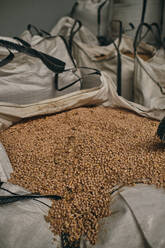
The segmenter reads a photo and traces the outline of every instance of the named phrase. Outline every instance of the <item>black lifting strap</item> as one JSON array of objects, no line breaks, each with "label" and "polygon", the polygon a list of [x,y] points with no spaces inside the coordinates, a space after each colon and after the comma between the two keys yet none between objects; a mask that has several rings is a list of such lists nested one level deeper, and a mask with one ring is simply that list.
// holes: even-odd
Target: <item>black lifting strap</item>
[{"label": "black lifting strap", "polygon": [[[78,67],[78,69],[88,69],[93,71],[89,73],[84,76],[81,77],[76,80],[61,88],[59,88],[58,79],[58,74],[55,74],[55,82],[54,80],[55,84],[55,89],[59,91],[62,91],[74,85],[82,80],[86,77],[93,75],[101,75],[99,70],[87,67]],[[67,70],[70,71],[72,71],[72,69]],[[74,74],[74,70],[73,68],[73,72]],[[77,69],[76,67],[75,69]]]},{"label": "black lifting strap", "polygon": [[161,2],[161,13],[160,26],[161,34],[163,30],[163,24],[165,20],[164,19],[165,3],[165,1],[163,0]]},{"label": "black lifting strap", "polygon": [[122,65],[121,56],[119,48],[122,40],[123,28],[122,22],[120,20],[116,20],[113,22],[118,22],[119,24],[119,32],[118,45],[116,45],[116,44],[112,39],[111,41],[113,44],[116,50],[117,54],[117,92],[120,97],[122,94]]},{"label": "black lifting strap", "polygon": [[72,242],[68,239],[70,239],[69,234],[65,233],[61,233],[61,242],[62,248],[80,248],[80,239]]},{"label": "black lifting strap", "polygon": [[102,14],[102,10],[104,6],[109,0],[105,0],[98,8],[97,15],[97,38],[99,42],[99,43],[101,46],[108,45],[109,43],[106,38],[107,37],[102,36],[101,33],[101,22]]},{"label": "black lifting strap", "polygon": [[[59,36],[62,40],[65,46],[66,50],[66,51],[68,54],[72,62],[74,67],[70,69],[67,69],[64,71],[68,72],[66,71],[71,71],[73,73],[77,70],[77,66],[76,65],[73,57],[72,54],[71,50],[68,43],[65,38],[61,35],[58,35],[58,38]],[[78,77],[78,79],[73,82],[72,82],[65,86],[61,88],[59,86],[59,74],[57,73],[56,72],[54,80],[55,88],[58,91],[62,91],[72,86],[81,80],[82,79]],[[73,36],[70,40],[71,41],[70,43],[71,47],[72,45]],[[72,29],[73,28],[74,30],[75,25],[73,25]],[[76,24],[77,22],[76,20],[74,24]],[[74,31],[73,35],[74,37],[75,32]],[[76,33],[78,30],[80,29],[76,30]],[[71,31],[72,33],[72,30]]]},{"label": "black lifting strap", "polygon": [[[12,49],[22,53],[24,53],[30,56],[38,58],[46,65],[48,69],[49,69],[55,73],[60,73],[64,71],[65,69],[65,63],[62,61],[56,58],[39,51],[38,51],[34,49],[29,46],[27,46],[28,43],[24,41],[24,45],[20,45],[10,41],[0,39],[0,46],[4,47],[8,49]],[[21,41],[20,37],[19,40],[20,41]]]},{"label": "black lifting strap", "polygon": [[9,54],[9,55],[3,59],[1,60],[0,61],[0,67],[4,66],[11,62],[13,60],[14,56],[14,55],[8,48]]},{"label": "black lifting strap", "polygon": [[[75,21],[71,29],[69,36],[68,45],[70,52],[71,54],[72,52],[72,45],[75,34],[79,31],[82,25],[80,21],[79,20],[75,20]],[[77,24],[77,29],[76,27]]]},{"label": "black lifting strap", "polygon": [[28,200],[36,199],[47,198],[54,200],[61,200],[62,198],[61,196],[53,195],[45,195],[29,194],[24,194],[26,195],[22,195],[6,196],[0,196],[0,205],[2,205],[12,203],[19,201]]},{"label": "black lifting strap", "polygon": [[[161,34],[160,29],[157,23],[153,23],[149,25],[148,23],[141,23],[138,27],[138,29],[137,29],[133,44],[134,49],[134,53],[136,56],[137,48],[142,40],[143,40],[145,36],[142,37],[140,36],[142,28],[145,27],[147,28],[147,32],[152,32],[150,33],[154,36],[153,37],[161,47],[162,42],[161,41]],[[157,35],[154,33],[153,28],[154,27],[156,29],[157,33]]]},{"label": "black lifting strap", "polygon": [[[0,196],[0,205],[3,205],[13,203],[18,201],[29,200],[35,200],[39,199],[46,198],[54,200],[62,200],[63,198],[63,197],[56,195],[47,195],[31,194],[32,193],[21,195],[14,193],[9,190],[6,189],[2,187],[3,183],[3,182],[0,181],[0,190],[3,190],[13,195],[4,196]],[[47,204],[46,205],[49,207]]]},{"label": "black lifting strap", "polygon": [[164,143],[165,141],[165,117],[160,121],[157,131],[157,135]]},{"label": "black lifting strap", "polygon": [[147,4],[147,0],[143,0],[143,4],[142,11],[141,19],[140,23],[144,23],[145,19],[146,10]]},{"label": "black lifting strap", "polygon": [[[76,70],[76,65],[71,52],[67,41],[66,40],[62,35],[58,35],[54,36],[46,37],[49,38],[55,37],[57,38],[59,37],[64,43],[66,50],[66,51],[68,54],[70,58],[71,59],[74,66],[74,68],[68,69],[62,71],[63,73],[69,71]],[[57,91],[61,91],[65,90],[65,89],[70,87],[80,81],[81,79],[79,78],[75,81],[70,83],[64,87],[62,88],[59,87],[59,73],[61,73],[61,70],[60,72],[56,72],[55,75],[55,88]],[[17,40],[26,47],[29,48],[30,46],[30,44],[20,38],[16,37],[13,38]],[[77,30],[73,32],[73,35],[74,37],[75,33],[79,30],[80,26],[81,28],[80,23],[78,29],[75,29]],[[77,22],[76,20],[74,24],[78,23]],[[73,30],[75,26],[76,25],[73,25]],[[48,56],[49,58],[49,55],[45,55]],[[73,39],[73,37],[71,38]],[[72,46],[72,43],[71,44]]]},{"label": "black lifting strap", "polygon": [[32,47],[31,46],[29,43],[18,37],[12,37],[17,40],[24,46],[28,48]]},{"label": "black lifting strap", "polygon": [[69,16],[73,18],[73,16],[75,13],[76,9],[78,5],[78,2],[75,2],[70,12]]},{"label": "black lifting strap", "polygon": [[119,46],[116,45],[114,41],[113,43],[117,52],[117,92],[120,97],[122,94],[122,68],[121,55],[119,50]]},{"label": "black lifting strap", "polygon": [[[142,14],[141,17],[140,23],[144,23],[145,21],[145,17],[147,5],[147,0],[143,0]],[[142,28],[140,32],[140,38],[142,34]]]},{"label": "black lifting strap", "polygon": [[36,34],[42,37],[49,37],[52,35],[50,33],[44,30],[40,29],[35,26],[31,24],[28,24],[27,29],[29,31],[31,35],[31,36],[35,36],[34,35],[32,30],[34,30]]}]

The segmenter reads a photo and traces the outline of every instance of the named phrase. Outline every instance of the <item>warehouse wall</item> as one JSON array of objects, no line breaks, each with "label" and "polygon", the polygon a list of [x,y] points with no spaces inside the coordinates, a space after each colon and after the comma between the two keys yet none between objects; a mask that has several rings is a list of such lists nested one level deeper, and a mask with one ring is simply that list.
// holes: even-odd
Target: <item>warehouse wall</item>
[{"label": "warehouse wall", "polygon": [[165,2],[164,5],[164,11],[163,24],[163,30],[162,37],[165,38]]},{"label": "warehouse wall", "polygon": [[75,0],[0,0],[0,36],[14,36],[18,35],[24,31],[26,27],[29,23],[37,26],[48,31],[52,28],[60,17],[69,13]]}]

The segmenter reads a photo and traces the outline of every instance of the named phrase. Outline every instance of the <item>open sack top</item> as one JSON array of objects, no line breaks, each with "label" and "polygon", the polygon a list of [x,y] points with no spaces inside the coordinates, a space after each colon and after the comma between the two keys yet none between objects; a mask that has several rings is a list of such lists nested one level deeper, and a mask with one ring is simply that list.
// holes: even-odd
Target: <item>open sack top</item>
[{"label": "open sack top", "polygon": [[[0,99],[0,111],[1,127],[6,127],[12,123],[22,118],[38,115],[54,113],[84,105],[98,104],[102,102],[106,101],[107,97],[106,93],[107,87],[102,79],[100,71],[91,67],[78,67],[76,60],[73,57],[71,51],[71,44],[74,33],[74,28],[77,22],[73,22],[68,40],[60,34],[56,35],[45,34],[39,30],[34,30],[38,32],[34,36],[31,32],[32,26],[22,34],[23,39],[21,38],[7,39],[3,36],[0,40],[0,46],[3,56],[2,63],[0,69],[1,90]],[[9,58],[4,65],[4,56],[8,57],[8,53],[12,57],[9,62]]]}]

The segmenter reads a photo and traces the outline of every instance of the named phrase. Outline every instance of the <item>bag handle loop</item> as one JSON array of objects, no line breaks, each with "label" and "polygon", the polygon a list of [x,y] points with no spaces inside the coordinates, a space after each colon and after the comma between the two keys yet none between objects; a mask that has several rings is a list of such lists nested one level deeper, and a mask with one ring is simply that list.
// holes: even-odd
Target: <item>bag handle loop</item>
[{"label": "bag handle loop", "polygon": [[[70,51],[71,54],[72,52],[72,45],[74,37],[78,31],[79,31],[82,26],[81,22],[79,20],[75,20],[75,21],[71,29],[68,42],[68,46]],[[77,29],[76,27],[77,24]]]},{"label": "bag handle loop", "polygon": [[32,31],[33,29],[36,33],[36,34],[42,37],[46,37],[44,36],[49,37],[52,35],[50,33],[44,30],[40,29],[35,26],[31,24],[28,24],[27,29],[30,33],[32,37],[33,36],[34,36],[33,32]]},{"label": "bag handle loop", "polygon": [[98,37],[102,36],[100,35],[101,29],[101,24],[102,10],[107,1],[108,1],[110,0],[106,0],[101,4],[99,5],[97,13],[97,22],[98,28],[97,33],[97,37]]},{"label": "bag handle loop", "polygon": [[[154,38],[157,42],[160,47],[162,45],[161,38],[161,32],[159,27],[157,23],[153,23],[149,25],[148,23],[141,23],[138,27],[135,37],[133,44],[134,50],[134,54],[136,54],[137,50],[137,49],[139,45],[142,41],[148,32],[151,32]],[[143,27],[146,27],[147,29],[147,30],[144,36],[142,38],[141,36],[141,32]],[[159,36],[156,36],[153,30],[153,27],[155,27],[157,31],[158,35]]]},{"label": "bag handle loop", "polygon": [[[61,35],[54,35],[56,36],[51,36],[51,38],[56,37],[54,38],[58,37],[61,38],[61,39],[63,42],[65,46],[67,52],[70,58],[71,59],[74,66],[73,68],[68,68],[62,71],[63,73],[66,72],[71,71],[73,74],[74,72],[77,68],[77,67],[73,58],[71,52],[69,48],[69,46],[65,38]],[[56,71],[55,74],[55,89],[59,91],[62,91],[72,86],[81,80],[81,78],[79,78],[75,73],[75,77],[76,75],[78,79],[75,81],[62,88],[59,88],[58,83],[59,77],[59,73],[62,73]],[[29,43],[26,42],[22,39],[17,37],[13,37],[17,40],[21,42],[21,44],[22,44],[27,48],[31,47]],[[46,54],[44,55],[48,57],[50,55],[46,55]],[[77,23],[76,21],[75,24]],[[73,27],[74,29],[74,26]]]},{"label": "bag handle loop", "polygon": [[7,48],[8,52],[9,50],[9,55],[3,59],[1,60],[0,61],[0,67],[4,66],[11,62],[14,58],[14,54]]},{"label": "bag handle loop", "polygon": [[73,16],[75,13],[76,9],[78,5],[78,2],[75,2],[70,12],[69,16],[72,18],[73,18]]},{"label": "bag handle loop", "polygon": [[33,57],[39,58],[47,67],[47,68],[56,73],[60,73],[64,71],[65,65],[66,64],[62,61],[56,58],[46,54],[38,51],[30,47],[25,46],[17,44],[13,42],[4,40],[0,40],[0,46],[10,49],[17,50],[15,51],[21,52]]},{"label": "bag handle loop", "polygon": [[[89,69],[93,71],[91,72],[80,78],[79,78],[73,82],[61,88],[59,88],[58,83],[58,74],[55,75],[55,89],[59,91],[62,91],[74,85],[78,82],[82,80],[86,77],[92,75],[101,75],[100,71],[96,69],[88,67],[77,67],[80,69]],[[74,74],[74,67],[72,71]]]}]

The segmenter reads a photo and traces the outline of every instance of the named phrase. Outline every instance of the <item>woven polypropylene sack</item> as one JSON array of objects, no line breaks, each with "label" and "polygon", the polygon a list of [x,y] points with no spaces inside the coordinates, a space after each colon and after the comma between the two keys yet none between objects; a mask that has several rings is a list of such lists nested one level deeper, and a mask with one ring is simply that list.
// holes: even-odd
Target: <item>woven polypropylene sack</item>
[{"label": "woven polypropylene sack", "polygon": [[[113,16],[111,24],[111,36],[114,38],[118,37],[119,29],[119,25],[116,21],[120,20],[122,22],[123,28],[123,32],[128,35],[134,37],[137,29],[141,21],[142,12],[143,6],[143,0],[114,0],[113,11]],[[161,1],[163,0],[148,0],[147,2],[146,11],[143,22],[150,23],[148,24],[154,23],[158,23],[160,26],[161,20],[161,12],[162,14],[161,7]],[[148,35],[147,35],[145,39],[145,41],[150,43],[153,44],[152,36]],[[134,25],[134,28],[131,28],[130,23]]]},{"label": "woven polypropylene sack", "polygon": [[81,23],[85,26],[96,36],[102,36],[106,37],[107,36],[108,24],[111,19],[112,13],[112,9],[113,1],[111,0],[77,0],[76,3],[74,10],[73,14],[72,12],[72,17],[81,21]]},{"label": "woven polypropylene sack", "polygon": [[165,214],[164,208],[165,200],[165,193],[164,189],[159,189],[154,186],[148,185],[140,184],[133,187],[125,187],[118,191],[112,196],[112,200],[110,208],[111,212],[111,216],[107,218],[102,219],[99,224],[100,227],[97,241],[95,246],[90,245],[89,242],[85,241],[85,247],[90,248],[117,248],[121,247],[134,248],[165,248],[165,222],[164,224]]},{"label": "woven polypropylene sack", "polygon": [[[102,47],[84,44],[81,42],[76,42],[74,51],[75,57],[79,65],[93,66],[97,68],[101,71],[103,71],[110,75],[110,76],[117,88],[117,66],[118,62],[117,53],[115,47],[113,43],[107,46],[102,46]],[[129,100],[133,99],[132,98],[132,87],[134,67],[134,59],[125,55],[124,53],[131,52],[132,52],[133,48],[133,41],[130,37],[124,36],[123,37],[121,43],[119,47],[119,50],[121,54],[122,68],[122,80],[121,95],[125,98]],[[117,46],[119,42],[118,38],[115,42]]]},{"label": "woven polypropylene sack", "polygon": [[[122,63],[121,72],[122,77],[121,82],[121,97],[117,92],[117,54],[113,44],[103,47],[88,45],[78,41],[79,40],[74,41],[73,49],[74,57],[76,58],[78,65],[85,66],[89,66],[99,68],[100,72],[101,71],[108,86],[108,100],[103,104],[104,106],[119,107],[125,108],[135,112],[143,116],[156,119],[161,120],[165,114],[164,108],[150,108],[138,103],[134,102],[132,89],[134,91],[134,69],[135,64],[134,59],[126,55],[121,53],[121,59]],[[121,52],[123,46],[123,50],[128,52],[133,53],[133,40],[130,38],[123,37],[120,47],[119,47]],[[142,53],[147,50],[151,52],[149,53],[156,54],[156,50],[154,47],[143,42],[140,47]],[[116,40],[116,44],[119,42]],[[125,42],[126,40],[131,42]]]},{"label": "woven polypropylene sack", "polygon": [[[66,16],[67,17],[62,17],[52,29],[50,33],[52,34],[50,35],[58,35],[58,34],[63,36],[67,39],[70,35],[71,29],[72,28],[75,21],[73,18]],[[90,44],[94,44],[98,45],[98,41],[96,37],[88,28],[83,25],[82,25],[78,32],[76,33],[74,37],[79,40],[80,40],[84,43]],[[27,35],[27,39],[29,39],[29,36],[27,34],[23,33],[23,36]]]},{"label": "woven polypropylene sack", "polygon": [[[135,45],[135,63],[134,84],[134,101],[144,106],[149,108],[151,110],[156,109],[165,110],[165,80],[164,82],[165,74],[165,69],[164,65],[165,61],[165,51],[161,43],[160,46],[155,53],[151,53],[152,57],[149,59],[145,61],[146,60],[141,59],[138,53],[138,44],[137,42],[141,28],[144,26],[149,28],[151,27],[144,23],[139,26],[136,37],[134,45]],[[150,52],[146,46],[146,53]]]},{"label": "woven polypropylene sack", "polygon": [[[37,248],[43,248],[47,247],[54,248],[59,247],[60,243],[60,237],[56,235],[56,242],[53,235],[49,229],[49,224],[45,221],[44,217],[48,212],[51,205],[51,201],[47,199],[43,199],[39,202],[30,200],[8,204],[0,205],[0,248],[28,248],[32,247]],[[0,187],[0,196],[13,196],[10,192],[20,195],[30,193],[21,187],[12,184],[7,182],[10,177],[10,175],[13,171],[12,166],[10,162],[7,154],[2,144],[0,142],[0,182],[4,182]]]},{"label": "woven polypropylene sack", "polygon": [[[38,102],[44,100],[50,99],[72,92],[76,91],[80,89],[80,82],[69,88],[63,91],[58,91],[55,89],[54,76],[55,73],[50,70],[37,58],[28,56],[27,54],[21,53],[16,51],[14,54],[14,58],[11,62],[4,66],[0,67],[0,83],[1,87],[0,98],[0,102],[5,102],[19,104],[30,104]],[[49,55],[63,60],[66,64],[66,69],[75,67],[70,57],[67,52],[67,50],[63,41],[60,37],[56,37],[44,38],[36,36],[30,42],[31,47],[36,49]],[[61,87],[70,83],[79,78],[81,73],[77,72],[74,74],[70,71],[60,74],[59,85]],[[4,48],[0,46],[0,57],[7,55],[8,51]],[[3,40],[7,39],[2,37]],[[11,40],[14,41],[16,44],[16,40]],[[77,73],[77,76],[75,74]]]},{"label": "woven polypropylene sack", "polygon": [[[22,83],[22,79],[30,80],[30,77],[33,81],[34,85],[27,85],[27,96],[27,101],[22,103],[12,103],[10,95],[7,102],[6,98],[2,101],[0,98],[0,129],[4,129],[23,118],[26,118],[34,116],[41,115],[56,113],[62,111],[86,105],[99,104],[107,100],[107,84],[100,75],[87,75],[88,73],[91,74],[91,70],[95,71],[95,69],[81,69],[73,67],[73,63],[71,60],[72,64],[68,64],[66,68],[71,66],[71,71],[60,74],[60,82],[64,80],[65,83],[71,83],[75,80],[70,80],[69,75],[74,76],[78,79],[81,77],[78,83],[67,89],[63,91],[62,96],[54,96],[54,74],[53,72],[48,70],[48,68],[35,58],[28,58],[31,67],[27,69],[27,64],[24,60],[24,64],[21,63],[20,67],[15,68],[15,75],[13,69],[9,67],[13,64],[8,63],[5,67],[1,67],[2,71],[6,66],[11,74],[11,79],[14,77],[19,79],[21,90],[26,90],[21,88],[23,84],[27,84],[27,81]],[[63,44],[64,44],[60,37],[44,38],[36,35],[32,38],[26,30],[20,37],[29,42],[32,47],[41,51],[45,53],[55,53],[57,57],[63,55],[63,59],[65,59],[65,56],[69,57],[68,52],[66,55],[66,48],[64,49]],[[46,92],[43,92],[43,96],[38,97],[44,97],[45,100],[37,99],[33,93],[34,103],[28,103],[29,93],[32,89],[42,90],[42,85]],[[66,27],[62,29],[63,25],[56,24],[58,26],[53,30],[56,30],[58,34],[58,30],[65,30],[67,31]],[[19,100],[24,101],[23,97],[18,95],[18,98],[13,99],[17,101]],[[3,47],[2,51],[4,52],[3,57],[6,55],[6,51]],[[62,46],[58,47],[56,42],[59,41]],[[46,95],[47,90],[52,97]],[[74,22],[75,21],[70,18],[73,21],[70,27],[71,29]],[[75,76],[75,72],[78,72],[78,76]],[[23,76],[20,75],[23,70]],[[0,74],[0,83],[2,79]],[[7,92],[9,90],[7,86],[6,88]],[[52,93],[51,87],[53,88],[53,92]],[[14,94],[18,94],[15,91]],[[5,97],[2,95],[3,99]]]}]

